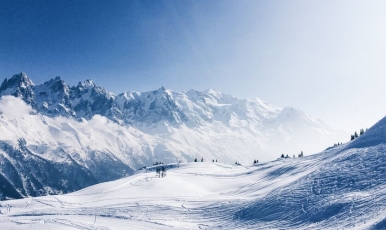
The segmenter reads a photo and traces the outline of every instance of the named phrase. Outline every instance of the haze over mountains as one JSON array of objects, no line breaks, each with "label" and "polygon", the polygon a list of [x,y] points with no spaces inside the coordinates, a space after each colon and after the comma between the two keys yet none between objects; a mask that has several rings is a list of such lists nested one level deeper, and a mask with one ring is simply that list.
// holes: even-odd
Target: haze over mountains
[{"label": "haze over mountains", "polygon": [[108,92],[102,87],[97,85],[90,79],[71,87],[58,77],[36,86],[24,72],[4,80],[0,87],[0,130],[0,160],[2,164],[0,178],[6,186],[1,189],[2,197],[19,197],[63,193],[79,189],[100,182],[116,179],[129,174],[138,168],[158,162],[193,161],[194,158],[204,158],[205,162],[216,159],[220,162],[250,164],[256,159],[263,161],[276,159],[283,153],[292,156],[304,151],[306,155],[318,152],[338,142],[345,142],[349,137],[346,133],[332,129],[321,121],[291,107],[281,108],[269,104],[259,99],[238,99],[214,90],[200,92],[193,90],[185,92],[175,92],[162,87],[157,90],[148,92],[127,92],[117,95]]},{"label": "haze over mountains", "polygon": [[137,171],[134,175],[114,181],[98,184],[70,194],[21,199],[1,202],[4,206],[11,205],[13,211],[0,216],[0,224],[8,229],[170,229],[353,229],[386,229],[386,179],[385,175],[386,169],[386,117],[358,138],[345,144],[330,148],[318,154],[296,158],[282,158],[269,162],[245,166],[213,162],[172,164],[167,165],[167,177],[161,178],[155,175],[156,167]]}]

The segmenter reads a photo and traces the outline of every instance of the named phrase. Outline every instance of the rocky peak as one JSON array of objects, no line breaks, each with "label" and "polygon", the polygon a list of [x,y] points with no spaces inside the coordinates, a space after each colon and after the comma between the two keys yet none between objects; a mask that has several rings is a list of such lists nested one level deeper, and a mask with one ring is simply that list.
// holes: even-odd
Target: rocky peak
[{"label": "rocky peak", "polygon": [[60,78],[60,76],[58,76],[48,81],[43,84],[47,86],[53,91],[58,92],[62,92],[67,95],[69,94],[69,88],[65,82],[65,81]]},{"label": "rocky peak", "polygon": [[77,86],[70,88],[70,99],[72,103],[73,108],[77,115],[84,118],[89,119],[96,114],[109,117],[111,119],[119,122],[120,112],[116,110],[116,105],[115,98],[114,94],[107,92],[104,87],[98,86],[90,79],[83,82],[79,82]]},{"label": "rocky peak", "polygon": [[79,82],[78,85],[79,88],[92,88],[96,86],[95,82],[91,79],[88,79],[82,82]]},{"label": "rocky peak", "polygon": [[76,115],[72,110],[71,105],[69,98],[69,89],[65,82],[58,77],[51,79],[43,84],[37,85],[33,88],[35,95],[35,102],[39,111],[44,114],[50,116],[54,116],[58,115],[71,117]]},{"label": "rocky peak", "polygon": [[6,78],[3,82],[0,87],[0,96],[3,95],[12,95],[16,97],[21,98],[26,102],[30,104],[33,104],[34,96],[34,92],[32,88],[34,84],[31,79],[29,79],[27,75],[23,72],[22,73],[16,74],[11,77],[13,78],[8,79]]}]

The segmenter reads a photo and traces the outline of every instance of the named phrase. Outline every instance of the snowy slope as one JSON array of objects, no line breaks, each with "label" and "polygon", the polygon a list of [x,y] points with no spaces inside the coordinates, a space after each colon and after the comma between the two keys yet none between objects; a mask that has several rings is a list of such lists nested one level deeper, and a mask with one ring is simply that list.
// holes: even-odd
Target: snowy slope
[{"label": "snowy slope", "polygon": [[[345,229],[386,229],[386,223],[386,143],[386,117],[363,135],[351,142],[308,157],[280,159],[251,166],[240,166],[213,162],[172,164],[168,165],[167,175],[163,178],[157,178],[154,167],[139,171],[134,175],[121,179],[92,186],[70,194],[7,201],[3,201],[1,211],[5,214],[0,216],[0,225],[8,229],[170,229]],[[11,205],[11,211],[6,213],[6,205]]]},{"label": "snowy slope", "polygon": [[[332,129],[320,120],[313,118],[301,111],[290,107],[282,108],[271,105],[257,98],[253,99],[238,99],[214,90],[209,90],[202,92],[192,90],[185,92],[175,92],[162,87],[158,90],[147,92],[126,92],[116,96],[97,85],[91,80],[80,82],[77,86],[69,87],[59,76],[40,85],[36,85],[23,73],[14,75],[11,79],[5,79],[0,88],[0,95],[12,95],[20,98],[30,105],[39,113],[52,118],[59,116],[69,117],[78,120],[82,118],[89,120],[96,115],[101,115],[123,126],[129,126],[147,134],[161,136],[168,143],[160,148],[165,148],[168,155],[181,157],[181,150],[175,149],[175,145],[185,144],[195,149],[203,143],[209,151],[224,161],[250,161],[257,158],[261,161],[272,160],[282,153],[293,155],[302,151],[308,154],[318,152],[337,142],[346,142],[348,134]],[[208,153],[197,154],[202,150],[193,153],[188,153],[189,157],[183,157],[187,160],[202,156]],[[191,141],[178,139],[180,133],[188,135]],[[242,152],[242,157],[232,155],[236,152]],[[216,148],[225,146],[221,149]]]},{"label": "snowy slope", "polygon": [[[332,129],[319,120],[313,118],[299,110],[290,107],[280,108],[269,104],[259,99],[238,99],[214,90],[200,92],[193,90],[185,92],[176,92],[163,88],[148,92],[128,92],[118,95],[110,93],[90,80],[81,82],[76,86],[68,86],[59,76],[42,84],[35,85],[24,72],[4,80],[0,88],[0,162],[3,166],[0,170],[0,179],[9,186],[0,189],[3,194],[0,199],[66,193],[97,183],[115,179],[129,175],[132,171],[155,162],[187,162],[197,158],[203,158],[208,161],[215,159],[227,163],[239,162],[248,164],[257,158],[260,162],[275,159],[283,153],[291,156],[303,150],[306,155],[320,151],[337,142],[343,142],[348,138],[347,134]],[[56,177],[50,179],[51,174]]]}]

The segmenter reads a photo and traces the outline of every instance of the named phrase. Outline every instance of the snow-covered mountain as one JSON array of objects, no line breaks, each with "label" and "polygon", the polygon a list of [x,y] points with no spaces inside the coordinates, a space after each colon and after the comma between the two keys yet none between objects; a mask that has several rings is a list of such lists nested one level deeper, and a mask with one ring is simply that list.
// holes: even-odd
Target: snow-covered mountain
[{"label": "snow-covered mountain", "polygon": [[162,88],[149,92],[127,92],[117,95],[108,92],[102,87],[97,85],[90,79],[71,87],[58,77],[36,86],[23,72],[3,81],[0,87],[0,164],[0,179],[6,186],[0,189],[5,197],[18,197],[60,193],[73,191],[95,183],[116,179],[129,174],[134,170],[158,161],[166,162],[191,161],[195,158],[204,158],[205,162],[216,159],[220,162],[231,163],[238,162],[249,164],[255,159],[262,161],[275,159],[283,153],[291,156],[304,151],[306,155],[320,151],[337,142],[345,142],[348,138],[347,134],[330,128],[320,120],[313,118],[299,110],[290,107],[280,108],[269,104],[259,99],[238,99],[213,90],[201,92],[193,90],[185,92],[176,92]]},{"label": "snow-covered mountain", "polygon": [[[156,175],[156,166],[141,170],[131,176],[114,181],[98,184],[70,194],[22,199],[2,202],[0,221],[1,226],[7,229],[148,229],[386,229],[386,138],[386,117],[354,141],[338,146],[310,156],[295,158],[280,158],[274,161],[246,166],[213,162],[197,162],[163,165],[167,168],[166,177],[160,178]],[[11,211],[7,212],[7,205],[11,205]]]}]

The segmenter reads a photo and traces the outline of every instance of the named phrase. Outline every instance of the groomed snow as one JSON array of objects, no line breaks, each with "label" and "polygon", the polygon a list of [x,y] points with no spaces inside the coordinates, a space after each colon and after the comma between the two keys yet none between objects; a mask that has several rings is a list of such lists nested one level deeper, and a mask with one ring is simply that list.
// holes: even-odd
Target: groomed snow
[{"label": "groomed snow", "polygon": [[[167,165],[167,177],[157,178],[154,167],[139,171],[135,174],[126,178],[96,185],[65,195],[50,196],[7,201],[1,202],[0,227],[4,229],[161,229],[338,229],[342,228],[363,229],[385,229],[386,203],[386,148],[385,141],[378,145],[364,148],[352,148],[356,142],[361,143],[361,137],[353,142],[333,148],[319,154],[301,158],[278,159],[268,163],[246,166],[207,162],[176,164]],[[6,213],[6,205],[11,205],[11,213]],[[371,129],[368,133],[378,133]],[[362,139],[367,140],[366,133]]]},{"label": "groomed snow", "polygon": [[[224,207],[230,212],[229,207],[234,205],[235,211],[244,203],[268,193],[277,187],[287,184],[293,180],[286,177],[266,180],[270,175],[269,171],[281,168],[285,161],[278,161],[270,164],[269,169],[264,165],[249,167],[228,165],[220,163],[204,162],[181,164],[167,171],[167,176],[163,178],[158,178],[154,170],[142,171],[130,177],[89,187],[80,191],[65,195],[22,199],[2,202],[3,207],[9,204],[12,206],[10,214],[0,215],[0,225],[5,226],[9,229],[78,229],[160,229],[181,228],[193,229],[219,227],[221,226],[236,227],[232,220],[232,216],[223,216],[218,212]],[[6,208],[2,207],[2,212],[6,213]]]}]

